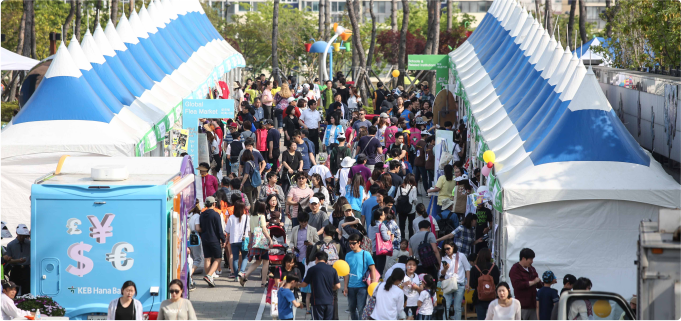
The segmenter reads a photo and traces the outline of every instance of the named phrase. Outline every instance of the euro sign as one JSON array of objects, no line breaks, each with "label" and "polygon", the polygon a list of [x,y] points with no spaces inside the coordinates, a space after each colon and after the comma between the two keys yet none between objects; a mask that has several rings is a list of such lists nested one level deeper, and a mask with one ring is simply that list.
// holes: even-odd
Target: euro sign
[{"label": "euro sign", "polygon": [[67,272],[77,276],[82,277],[87,274],[91,272],[93,268],[93,261],[89,258],[84,256],[84,252],[88,252],[92,249],[91,245],[81,242],[72,244],[68,249],[67,253],[69,257],[77,262],[77,268],[70,264],[66,269]]},{"label": "euro sign", "polygon": [[83,232],[82,231],[78,229],[78,225],[82,224],[82,223],[79,219],[75,218],[70,218],[67,222],[66,228],[67,227],[68,228],[67,233],[70,235],[80,234]]},{"label": "euro sign", "polygon": [[89,228],[90,232],[89,236],[95,239],[97,243],[101,244],[105,243],[106,237],[112,237],[113,235],[112,233],[113,227],[110,226],[115,216],[115,215],[107,212],[100,223],[99,219],[95,215],[90,215],[86,216],[93,226]]},{"label": "euro sign", "polygon": [[125,271],[130,269],[133,265],[135,259],[127,258],[127,253],[131,253],[134,252],[134,247],[130,244],[126,242],[120,242],[115,244],[112,248],[112,252],[106,254],[106,261],[110,262],[114,268],[120,271]]}]

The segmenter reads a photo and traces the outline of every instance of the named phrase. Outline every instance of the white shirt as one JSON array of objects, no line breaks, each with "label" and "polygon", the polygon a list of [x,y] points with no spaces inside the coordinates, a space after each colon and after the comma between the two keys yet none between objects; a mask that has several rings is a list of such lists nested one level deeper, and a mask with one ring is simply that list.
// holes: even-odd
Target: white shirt
[{"label": "white shirt", "polygon": [[435,226],[435,230],[436,232],[440,230],[437,221],[430,216],[427,218],[423,218],[423,217],[419,215],[417,216],[416,216],[413,222],[413,225],[414,231],[418,231],[419,229],[418,225],[421,221],[426,220],[430,222],[431,222],[432,219],[432,223],[431,224]]},{"label": "white shirt", "polygon": [[341,196],[345,196],[345,192],[346,188],[345,188],[348,182],[348,177],[350,169],[351,168],[343,168],[337,171],[335,178],[336,177],[341,180],[339,182],[340,192]]},{"label": "white shirt", "polygon": [[[385,276],[384,274],[383,278],[386,279],[391,276],[393,271],[397,268],[399,268],[406,272],[406,265],[403,263],[396,263],[386,271]],[[405,281],[408,281],[407,277],[405,275]],[[399,258],[399,255],[398,256]]]},{"label": "white shirt", "polygon": [[[568,313],[568,320],[594,320],[593,311],[591,304],[591,302],[584,300],[576,300],[571,303]],[[588,313],[591,312],[591,314]]]},{"label": "white shirt", "polygon": [[301,115],[300,120],[302,120],[309,129],[315,129],[319,128],[319,123],[321,120],[321,115],[319,111],[317,110],[312,111],[312,110],[308,108],[301,111]]},{"label": "white shirt", "polygon": [[[414,307],[418,305],[417,303],[419,299],[419,292],[415,290],[410,287],[404,286],[403,290],[404,294],[407,298],[406,307]],[[405,281],[411,281],[411,283],[417,286],[421,286],[421,280],[416,273],[412,278],[405,274]]]},{"label": "white shirt", "polygon": [[2,320],[8,320],[17,318],[25,320],[24,316],[29,316],[31,315],[29,311],[20,310],[14,305],[14,301],[6,295],[7,294],[2,293],[2,302],[1,306],[2,314]]},{"label": "white shirt", "polygon": [[351,95],[348,99],[347,103],[348,107],[350,110],[354,110],[358,108],[358,101],[356,97]]},{"label": "white shirt", "polygon": [[[311,176],[314,174],[319,174],[322,178],[324,187],[325,185],[326,187],[326,179],[333,177],[330,171],[327,167],[322,164],[317,164],[319,165],[315,165],[308,171],[308,175]],[[329,201],[328,198],[327,201]]]},{"label": "white shirt", "polygon": [[418,312],[418,314],[423,315],[432,315],[434,307],[433,304],[433,300],[431,296],[427,290],[422,290],[417,300],[423,302]]},{"label": "white shirt", "polygon": [[237,221],[240,220],[235,215],[231,215],[228,220],[227,227],[227,231],[229,234],[229,240],[230,244],[242,242],[244,237],[244,231],[248,232],[247,228],[245,229],[246,225],[249,221],[248,214],[244,213],[241,217],[241,222]]},{"label": "white shirt", "polygon": [[196,230],[195,226],[200,224],[199,220],[200,214],[196,213],[194,213],[189,219],[189,227],[191,231],[196,232]]},{"label": "white shirt", "polygon": [[[459,252],[456,253],[459,257],[459,263],[458,261],[459,266],[457,272],[457,283],[461,284],[466,282],[466,277],[465,272],[471,270],[471,266],[465,255]],[[443,262],[447,262],[449,265],[449,267],[443,278],[448,279],[454,276],[454,275],[456,255],[451,258],[445,255],[442,259]],[[441,272],[444,268],[442,263],[440,268]]]},{"label": "white shirt", "polygon": [[498,304],[498,299],[493,300],[489,305],[486,317],[486,320],[521,320],[521,305],[518,300],[513,298],[511,305],[507,307],[503,307]]},{"label": "white shirt", "polygon": [[460,160],[460,158],[459,153],[461,152],[461,148],[459,145],[459,144],[454,143],[453,146],[452,150],[453,162],[456,162]]},{"label": "white shirt", "polygon": [[398,315],[398,311],[403,310],[404,302],[404,292],[396,285],[391,286],[389,292],[384,289],[386,283],[382,282],[375,288],[376,304],[373,312],[370,317],[376,320],[397,320]]}]

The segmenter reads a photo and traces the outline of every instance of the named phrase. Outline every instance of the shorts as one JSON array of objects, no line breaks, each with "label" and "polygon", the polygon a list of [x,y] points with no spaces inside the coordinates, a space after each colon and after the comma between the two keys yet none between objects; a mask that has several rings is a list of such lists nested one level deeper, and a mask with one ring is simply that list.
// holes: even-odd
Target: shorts
[{"label": "shorts", "polygon": [[190,256],[193,260],[193,264],[195,267],[199,267],[203,266],[203,256],[202,247],[196,246],[191,246],[193,247],[189,247],[190,251]]},{"label": "shorts", "polygon": [[202,246],[204,257],[205,258],[219,259],[222,258],[222,248],[219,243],[208,243],[204,242],[203,241]]},{"label": "shorts", "polygon": [[248,257],[249,261],[256,260],[269,260],[269,250],[266,249],[252,248],[249,250]]},{"label": "shorts", "polygon": [[404,309],[405,315],[409,316],[409,312],[411,309],[412,316],[416,317],[418,308],[417,306],[412,306],[414,307],[405,307]]}]

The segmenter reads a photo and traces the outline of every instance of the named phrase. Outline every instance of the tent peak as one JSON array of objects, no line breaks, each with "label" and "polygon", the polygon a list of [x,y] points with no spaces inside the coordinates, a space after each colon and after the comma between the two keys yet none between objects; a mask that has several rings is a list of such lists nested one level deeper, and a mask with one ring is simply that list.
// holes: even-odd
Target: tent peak
[{"label": "tent peak", "polygon": [[100,65],[106,62],[106,61],[95,40],[91,34],[86,33],[81,44],[81,48],[85,54],[91,64],[93,63],[100,64]]},{"label": "tent peak", "polygon": [[68,46],[68,50],[78,69],[87,71],[93,69],[88,59],[74,35],[74,37]]},{"label": "tent peak", "polygon": [[44,76],[47,79],[55,77],[71,77],[78,78],[82,76],[71,56],[67,48],[62,41],[56,53],[54,56],[51,64]]},{"label": "tent peak", "polygon": [[[117,27],[114,27],[113,24],[110,24],[105,28],[104,33],[114,51],[126,51],[127,49],[116,29]],[[124,20],[122,17],[118,24],[118,29],[122,25],[124,21],[127,22],[127,19]]]}]

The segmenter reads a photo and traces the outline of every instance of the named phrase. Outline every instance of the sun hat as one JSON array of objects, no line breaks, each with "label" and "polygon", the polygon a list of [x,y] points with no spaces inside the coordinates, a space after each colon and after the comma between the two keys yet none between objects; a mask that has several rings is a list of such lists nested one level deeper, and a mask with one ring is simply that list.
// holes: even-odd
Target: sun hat
[{"label": "sun hat", "polygon": [[352,210],[352,206],[349,204],[344,204],[343,207],[343,212],[347,211],[348,210]]},{"label": "sun hat", "polygon": [[346,156],[341,163],[341,167],[345,168],[352,167],[355,163],[356,161],[350,157],[348,156]]}]

